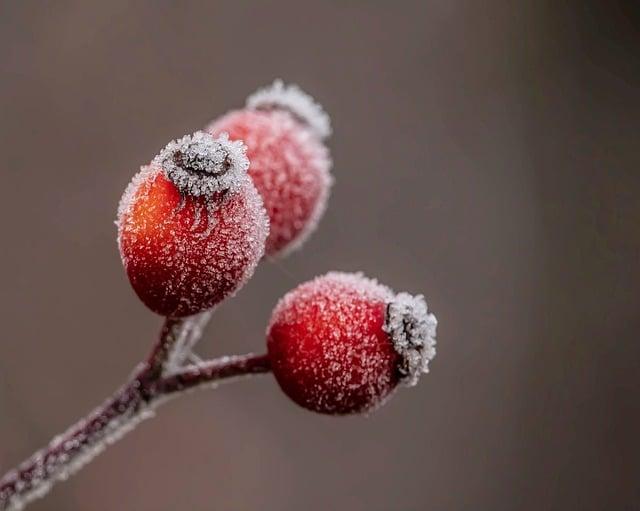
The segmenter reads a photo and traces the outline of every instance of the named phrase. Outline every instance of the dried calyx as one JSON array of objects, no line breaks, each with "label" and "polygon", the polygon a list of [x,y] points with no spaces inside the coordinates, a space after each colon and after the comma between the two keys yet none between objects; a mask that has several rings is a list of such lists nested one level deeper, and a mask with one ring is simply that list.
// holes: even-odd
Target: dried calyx
[{"label": "dried calyx", "polygon": [[427,303],[422,295],[413,296],[407,293],[399,293],[387,306],[385,322],[383,329],[388,333],[393,343],[395,351],[402,357],[398,368],[402,383],[408,386],[412,386],[416,384],[421,374],[428,372],[428,363],[435,355],[436,333],[437,321],[434,315],[428,312]]},{"label": "dried calyx", "polygon": [[312,96],[306,93],[295,84],[285,85],[282,80],[277,80],[270,86],[260,89],[247,98],[246,105],[249,109],[262,110],[281,110],[286,111],[318,137],[323,140],[329,137],[332,131],[329,117],[320,104],[315,101]]},{"label": "dried calyx", "polygon": [[187,135],[171,142],[154,158],[153,163],[162,169],[168,179],[174,183],[181,193],[198,197],[202,196],[210,197],[217,192],[232,191],[239,186],[249,166],[249,162],[245,154],[246,148],[241,141],[230,141],[227,135],[223,134],[218,138],[213,138],[210,134],[199,131],[191,135]]}]

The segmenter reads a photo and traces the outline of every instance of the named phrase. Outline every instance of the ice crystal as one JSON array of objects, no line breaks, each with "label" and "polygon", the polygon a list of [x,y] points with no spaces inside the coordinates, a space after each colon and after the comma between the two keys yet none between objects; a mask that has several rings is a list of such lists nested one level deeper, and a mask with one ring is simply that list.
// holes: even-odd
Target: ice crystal
[{"label": "ice crystal", "polygon": [[195,197],[204,196],[210,196],[214,193],[229,190],[234,191],[241,184],[240,176],[245,173],[249,166],[249,161],[245,155],[246,149],[242,141],[230,141],[224,132],[216,140],[208,133],[198,131],[192,135],[188,135],[170,142],[154,159],[152,164],[162,169],[169,180],[173,182],[181,192]]},{"label": "ice crystal", "polygon": [[289,112],[292,116],[305,125],[317,136],[321,139],[326,139],[332,134],[330,118],[319,103],[295,84],[285,85],[282,80],[278,79],[270,86],[260,89],[248,97],[246,102],[247,108],[262,110],[280,109]]},{"label": "ice crystal", "polygon": [[279,111],[267,112],[248,110],[236,110],[213,122],[207,129],[215,136],[226,131],[232,139],[243,140],[247,147],[247,154],[251,161],[249,173],[263,199],[270,221],[270,231],[265,251],[268,256],[283,256],[300,247],[315,229],[326,208],[332,182],[330,171],[331,161],[326,146],[307,130],[303,130],[289,115]]},{"label": "ice crystal", "polygon": [[[117,441],[143,421],[153,416],[155,407],[161,403],[160,399],[147,404],[141,394],[132,388],[126,388],[115,398],[108,401],[85,419],[62,434],[54,438],[48,447],[36,453],[15,470],[7,475],[0,483],[6,488],[0,492],[0,503],[6,511],[19,511],[32,501],[42,497],[49,491],[55,482],[65,480],[91,461],[109,445]],[[7,486],[13,486],[16,491],[12,492]]]},{"label": "ice crystal", "polygon": [[[349,318],[359,305],[354,299],[379,301],[386,304],[394,298],[394,292],[388,287],[379,283],[376,279],[365,277],[362,272],[351,273],[332,271],[302,284],[286,294],[281,298],[274,309],[269,329],[276,319],[281,322],[294,323],[300,318],[309,317],[309,311],[315,308],[323,311],[337,303],[344,303],[344,310],[336,310],[338,319],[331,333],[332,337],[339,338],[341,334],[338,330],[338,326],[342,326],[346,329],[344,333],[359,331],[358,326],[349,322]],[[337,297],[344,298],[338,302]]]},{"label": "ice crystal", "polygon": [[[414,296],[404,292],[396,294],[392,289],[359,273],[330,272],[298,287],[284,296],[275,308],[268,328],[274,373],[280,373],[279,366],[289,366],[281,373],[293,375],[293,382],[285,382],[284,386],[294,390],[289,394],[302,405],[327,413],[349,413],[365,402],[367,409],[375,408],[384,402],[393,386],[394,375],[404,385],[411,386],[416,384],[421,373],[428,371],[428,363],[435,355],[436,317],[428,312],[426,303],[422,295]],[[284,332],[290,332],[296,341],[281,342]],[[384,349],[380,343],[381,332],[388,347]],[[311,386],[298,384],[305,379],[314,382]]]},{"label": "ice crystal", "polygon": [[387,287],[359,273],[330,272],[301,285],[285,295],[275,307],[268,329],[268,345],[274,373],[284,391],[300,405],[319,412],[331,414],[343,414],[370,411],[383,404],[393,390],[397,379],[397,354],[382,329],[386,304],[394,298],[394,293]]},{"label": "ice crystal", "polygon": [[403,377],[402,382],[409,387],[416,384],[421,373],[428,373],[428,363],[435,355],[437,318],[429,312],[424,297],[420,295],[414,296],[403,292],[396,295],[394,299],[388,303],[384,330],[390,335],[395,349],[401,356],[402,362],[399,369]]},{"label": "ice crystal", "polygon": [[196,356],[193,351],[196,344],[201,337],[204,329],[212,316],[213,310],[207,310],[207,311],[188,317],[180,324],[175,346],[168,359],[166,365],[166,373],[171,374],[177,372],[184,362]]},{"label": "ice crystal", "polygon": [[251,276],[264,251],[264,243],[268,235],[268,218],[261,198],[249,176],[244,171],[237,177],[235,190],[212,198],[182,196],[157,165],[153,164],[142,168],[125,191],[118,209],[118,241],[122,260],[135,290],[148,306],[160,314],[182,316],[194,314],[212,307],[238,290]]}]

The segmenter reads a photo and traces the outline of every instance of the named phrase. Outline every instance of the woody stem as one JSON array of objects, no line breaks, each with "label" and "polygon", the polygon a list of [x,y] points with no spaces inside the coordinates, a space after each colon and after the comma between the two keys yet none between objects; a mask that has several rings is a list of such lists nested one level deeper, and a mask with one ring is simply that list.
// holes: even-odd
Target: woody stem
[{"label": "woody stem", "polygon": [[178,343],[183,324],[181,320],[166,319],[158,341],[147,360],[139,365],[126,383],[100,406],[72,426],[63,434],[54,438],[50,443],[0,479],[0,511],[17,511],[30,502],[45,495],[53,485],[74,473],[143,420],[152,417],[156,408],[170,397],[174,397],[185,391],[209,385],[235,377],[265,373],[271,371],[267,355],[249,355],[224,357],[199,364],[183,367],[168,373],[166,365]]}]

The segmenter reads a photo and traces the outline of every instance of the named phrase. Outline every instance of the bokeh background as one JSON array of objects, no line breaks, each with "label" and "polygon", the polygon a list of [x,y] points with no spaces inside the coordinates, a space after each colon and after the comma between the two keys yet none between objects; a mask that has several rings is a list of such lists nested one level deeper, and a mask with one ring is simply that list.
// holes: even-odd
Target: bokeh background
[{"label": "bokeh background", "polygon": [[336,419],[302,411],[287,400],[270,377],[245,381],[171,402],[161,412],[31,509],[35,510],[328,510],[637,510],[640,472],[640,269],[640,9],[635,1],[408,1],[244,2],[0,1],[0,282],[0,471],[8,469],[107,396],[146,353],[162,321],[138,303],[121,269],[113,222],[119,197],[132,175],[170,139],[198,129],[214,117],[242,104],[246,95],[277,77],[296,82],[319,99],[331,114],[335,131],[331,143],[336,181],[326,218],[303,250],[278,264],[263,264],[251,282],[215,316],[200,351],[205,355],[263,350],[265,325],[275,300],[297,283],[331,269],[362,270],[399,289],[425,293],[440,321],[438,355],[428,376],[372,416]]}]

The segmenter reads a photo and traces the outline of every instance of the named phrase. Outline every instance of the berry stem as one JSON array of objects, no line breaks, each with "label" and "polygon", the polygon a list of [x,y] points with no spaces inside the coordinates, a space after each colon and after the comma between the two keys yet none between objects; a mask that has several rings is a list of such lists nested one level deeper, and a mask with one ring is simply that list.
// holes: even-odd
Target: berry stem
[{"label": "berry stem", "polygon": [[183,336],[187,327],[187,320],[183,319],[166,318],[163,324],[158,341],[152,350],[147,361],[147,368],[148,376],[155,378],[161,376],[165,371],[165,367],[175,349]]},{"label": "berry stem", "polygon": [[125,385],[99,407],[77,422],[61,435],[56,437],[45,447],[0,479],[0,511],[17,511],[33,500],[45,495],[55,483],[64,480],[81,468],[109,445],[118,440],[143,420],[152,417],[156,408],[170,398],[192,389],[206,387],[230,378],[270,372],[270,365],[267,355],[247,355],[223,357],[198,364],[175,368],[166,367],[175,349],[184,349],[184,341],[189,346],[196,342],[203,329],[189,325],[189,319],[183,320],[167,319],[162,328],[159,339],[148,358],[137,367]]},{"label": "berry stem", "polygon": [[214,385],[221,380],[237,377],[241,377],[270,372],[271,367],[268,355],[247,354],[245,355],[227,356],[184,367],[178,372],[170,375],[160,381],[159,386],[159,392],[163,395],[167,396],[201,387]]},{"label": "berry stem", "polygon": [[213,310],[208,310],[198,314],[182,319],[178,327],[179,331],[176,341],[165,363],[165,372],[171,372],[182,366],[192,353],[195,346],[202,336],[202,334],[213,313]]}]

